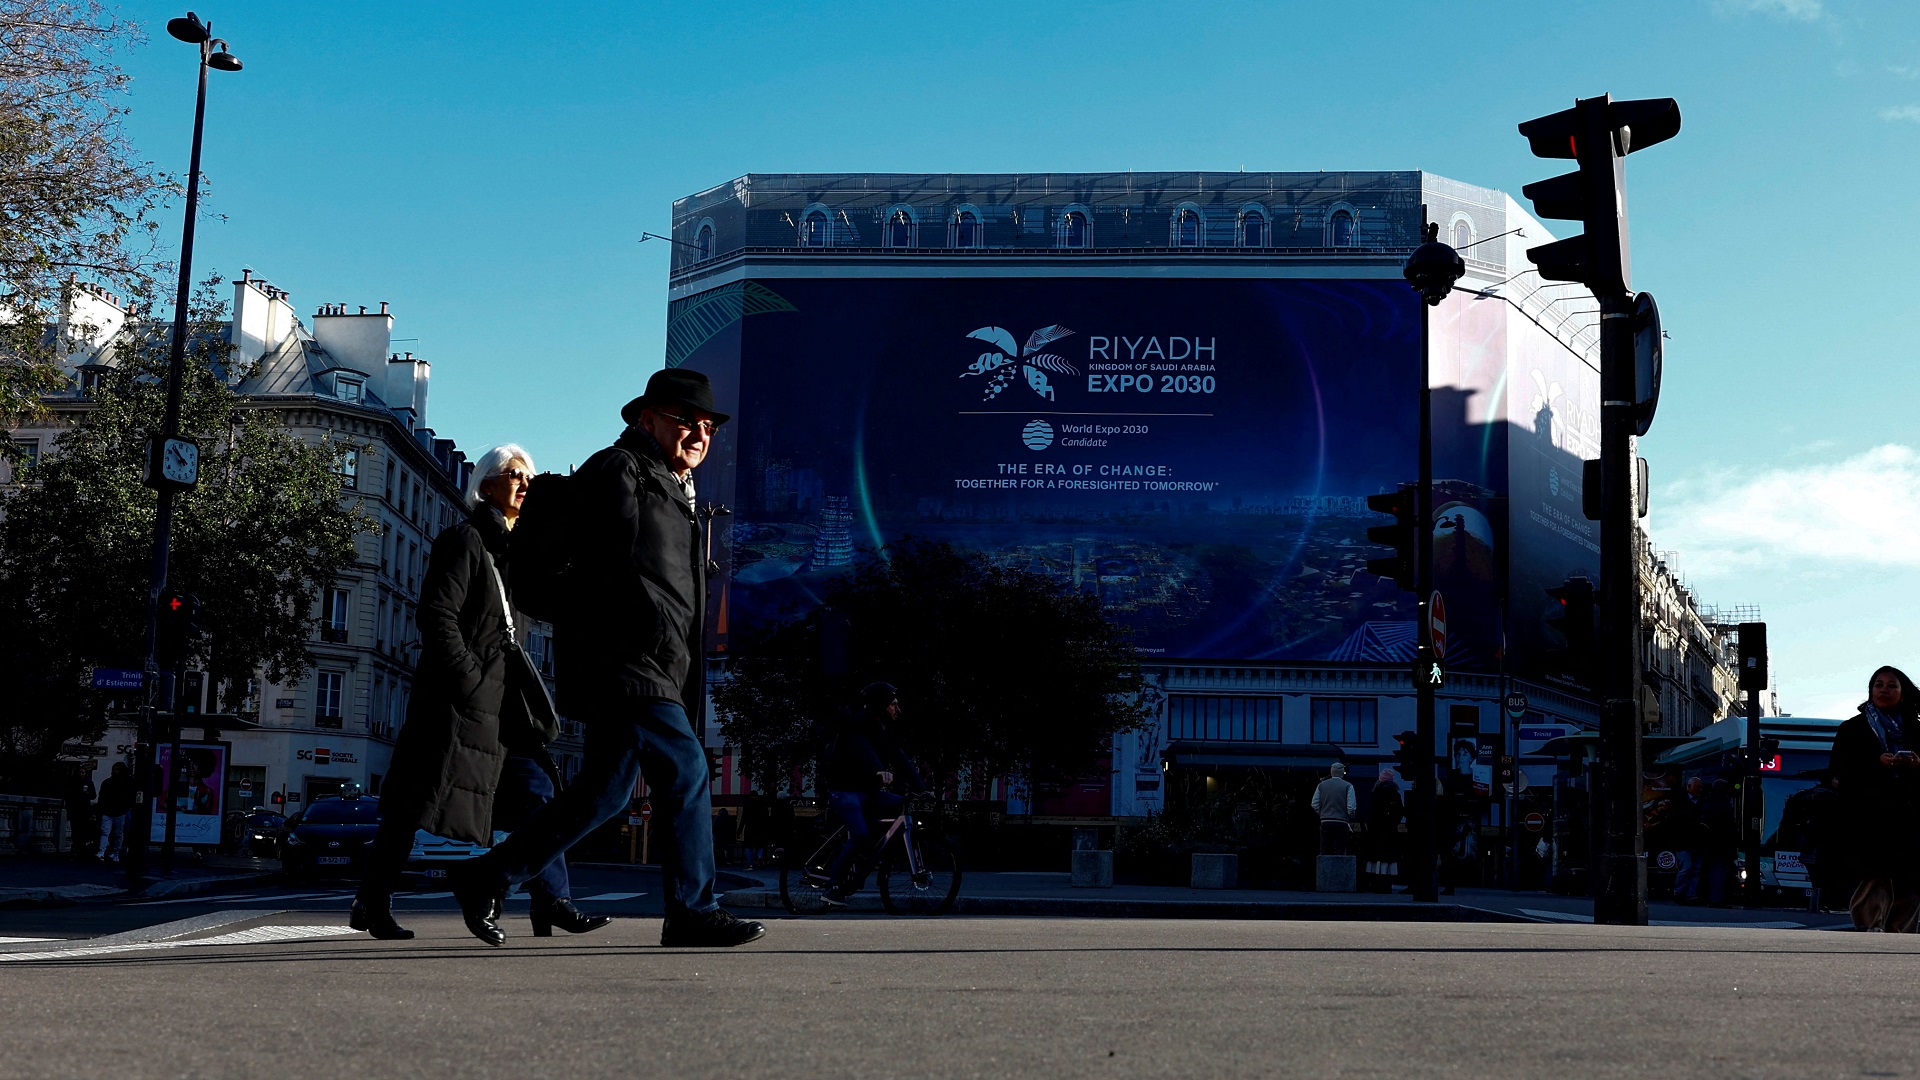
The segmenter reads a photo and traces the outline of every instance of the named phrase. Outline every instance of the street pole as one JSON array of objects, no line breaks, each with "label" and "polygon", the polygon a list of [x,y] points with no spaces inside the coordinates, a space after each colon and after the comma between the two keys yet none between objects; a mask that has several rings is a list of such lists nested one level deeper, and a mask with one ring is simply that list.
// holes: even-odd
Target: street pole
[{"label": "street pole", "polygon": [[1417,602],[1415,695],[1416,713],[1413,789],[1409,817],[1411,848],[1410,890],[1417,902],[1438,900],[1436,853],[1436,755],[1435,682],[1444,661],[1432,647],[1430,604],[1434,586],[1432,540],[1433,492],[1432,429],[1431,310],[1442,302],[1465,272],[1464,261],[1456,250],[1438,240],[1438,226],[1427,221],[1425,205],[1421,209],[1421,234],[1424,242],[1410,255],[1402,274],[1422,299],[1419,352],[1418,479],[1416,485],[1413,532],[1414,582]]},{"label": "street pole", "polygon": [[[179,436],[185,348],[192,276],[192,251],[196,224],[208,66],[236,72],[241,66],[226,49],[226,43],[212,37],[211,23],[202,24],[190,11],[186,17],[168,21],[169,34],[198,48],[197,88],[175,307],[173,317],[163,435],[169,439]],[[151,837],[152,807],[148,785],[155,785],[157,717],[161,692],[157,647],[159,606],[167,585],[175,488],[168,483],[159,483],[145,623],[144,701],[136,740],[140,762],[135,782],[136,798],[131,825],[134,836],[126,859],[129,886],[139,887],[146,873],[146,849]],[[167,869],[172,867],[173,814],[169,813],[163,857]],[[177,714],[174,740],[177,757]]]},{"label": "street pole", "polygon": [[1599,785],[1605,833],[1594,913],[1596,924],[1647,925],[1647,882],[1642,815],[1642,742],[1638,632],[1638,587],[1636,470],[1634,456],[1636,409],[1633,361],[1633,300],[1628,293],[1595,289],[1600,304],[1602,405],[1601,640],[1599,648],[1602,766]]},{"label": "street pole", "polygon": [[[1432,530],[1433,499],[1430,336],[1432,309],[1424,304],[1421,313],[1418,475],[1415,516],[1416,588],[1418,619],[1416,637],[1418,657],[1427,663],[1435,659],[1430,640],[1431,614],[1429,608],[1433,587]],[[1416,678],[1416,734],[1418,762],[1413,791],[1413,872],[1410,876],[1410,889],[1416,901],[1433,902],[1438,901],[1436,830],[1437,801],[1435,788],[1436,692],[1430,678]]]}]

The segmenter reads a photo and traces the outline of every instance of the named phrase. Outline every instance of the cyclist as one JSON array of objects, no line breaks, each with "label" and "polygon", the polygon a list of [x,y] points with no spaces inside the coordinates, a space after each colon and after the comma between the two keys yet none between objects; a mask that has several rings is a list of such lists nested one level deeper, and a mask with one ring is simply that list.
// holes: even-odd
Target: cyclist
[{"label": "cyclist", "polygon": [[888,728],[901,715],[897,689],[887,682],[874,682],[861,691],[858,704],[842,721],[842,727],[823,757],[822,776],[832,813],[847,830],[847,838],[829,868],[830,887],[825,899],[837,905],[860,887],[866,875],[869,847],[878,821],[899,815],[905,803],[904,797],[887,790],[899,778],[915,794],[926,791],[918,772],[893,741]]}]

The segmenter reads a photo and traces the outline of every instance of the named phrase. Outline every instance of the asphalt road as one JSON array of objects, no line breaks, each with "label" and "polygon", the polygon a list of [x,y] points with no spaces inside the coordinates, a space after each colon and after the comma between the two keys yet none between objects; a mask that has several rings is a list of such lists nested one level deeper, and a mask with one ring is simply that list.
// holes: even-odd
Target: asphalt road
[{"label": "asphalt road", "polygon": [[182,944],[89,955],[75,945],[0,963],[0,1014],[7,1026],[0,1073],[21,1077],[573,1077],[806,1075],[810,1077],[1429,1076],[1895,1077],[1915,1074],[1909,1029],[1920,1013],[1914,970],[1920,937],[1733,928],[1385,923],[843,917],[774,920],[764,941],[731,951],[661,950],[657,918],[627,918],[592,936],[537,941],[519,933],[499,951],[473,943],[450,912],[414,914],[419,940],[390,944],[338,933],[340,919],[293,911],[202,930],[225,944]]}]

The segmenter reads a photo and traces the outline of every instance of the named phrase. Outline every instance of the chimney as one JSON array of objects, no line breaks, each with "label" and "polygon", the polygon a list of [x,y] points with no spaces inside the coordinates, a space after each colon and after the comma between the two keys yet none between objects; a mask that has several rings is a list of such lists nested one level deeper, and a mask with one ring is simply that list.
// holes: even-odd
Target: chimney
[{"label": "chimney", "polygon": [[234,284],[232,335],[234,347],[231,363],[242,366],[256,362],[279,348],[292,332],[296,319],[288,294],[261,278],[254,278],[249,268]]},{"label": "chimney", "polygon": [[61,366],[71,375],[77,366],[96,362],[100,353],[125,324],[127,316],[117,297],[100,287],[70,277],[67,285],[58,342]]},{"label": "chimney", "polygon": [[385,376],[381,389],[381,397],[410,430],[426,426],[426,412],[430,367],[425,360],[417,358],[410,352],[390,356],[386,362]]},{"label": "chimney", "polygon": [[360,307],[359,314],[350,314],[345,304],[324,306],[314,318],[313,335],[316,343],[343,367],[377,378],[381,375],[391,342],[392,318],[388,313],[368,314],[364,306]]}]

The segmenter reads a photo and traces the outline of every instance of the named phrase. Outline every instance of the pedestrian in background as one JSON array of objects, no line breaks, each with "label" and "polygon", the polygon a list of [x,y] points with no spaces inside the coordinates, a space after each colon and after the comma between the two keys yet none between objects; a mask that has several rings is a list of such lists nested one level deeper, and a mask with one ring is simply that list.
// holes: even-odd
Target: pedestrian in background
[{"label": "pedestrian in background", "polygon": [[1698,873],[1706,886],[1708,904],[1718,907],[1728,906],[1740,838],[1740,815],[1732,782],[1722,778],[1713,781],[1703,798],[1699,824],[1700,846],[1697,850]]},{"label": "pedestrian in background", "polygon": [[1672,802],[1667,815],[1668,838],[1677,861],[1673,896],[1678,903],[1693,904],[1700,902],[1700,878],[1706,862],[1706,835],[1704,830],[1705,796],[1706,789],[1704,779],[1697,775],[1687,779],[1682,794]]},{"label": "pedestrian in background", "polygon": [[710,786],[706,753],[689,720],[705,707],[704,642],[708,563],[701,539],[693,474],[727,415],[716,410],[707,376],[685,368],[654,372],[644,393],[621,409],[626,428],[613,446],[596,453],[567,479],[569,553],[556,629],[555,655],[561,707],[586,728],[585,764],[568,788],[488,854],[455,866],[449,878],[468,930],[485,943],[500,945],[505,939],[492,915],[492,898],[514,883],[528,880],[614,814],[624,812],[644,772],[660,829],[666,916],[661,939],[663,946],[732,946],[758,939],[765,927],[734,917],[717,903]]},{"label": "pedestrian in background", "polygon": [[1920,757],[1913,748],[1920,735],[1920,692],[1901,670],[1889,666],[1876,669],[1869,683],[1869,696],[1855,716],[1842,723],[1836,732],[1829,766],[1836,783],[1848,867],[1860,878],[1848,906],[1856,930],[1911,933],[1920,914],[1920,828],[1916,828],[1916,788],[1920,783]]},{"label": "pedestrian in background", "polygon": [[[491,844],[496,820],[510,827],[555,797],[557,772],[546,747],[558,733],[557,719],[544,687],[515,639],[516,623],[507,597],[511,571],[507,541],[534,472],[530,454],[512,443],[486,452],[473,467],[466,494],[469,516],[445,530],[433,543],[417,615],[422,647],[406,723],[400,731],[382,794],[380,826],[350,918],[350,926],[384,940],[414,936],[392,918],[391,900],[419,830],[477,844]],[[529,883],[530,915],[535,936],[550,936],[553,926],[583,934],[609,924],[608,917],[587,917],[572,904],[565,858],[557,858]]]},{"label": "pedestrian in background", "polygon": [[1329,776],[1318,784],[1309,804],[1319,817],[1320,829],[1320,854],[1344,856],[1349,853],[1352,823],[1357,816],[1357,795],[1352,784],[1345,779],[1347,768],[1344,763],[1335,761],[1330,767]]},{"label": "pedestrian in background", "polygon": [[1404,813],[1404,802],[1394,771],[1383,767],[1370,793],[1366,822],[1367,871],[1374,879],[1374,890],[1389,894],[1399,871],[1400,849],[1399,829]]},{"label": "pedestrian in background", "polygon": [[98,858],[118,862],[124,853],[129,816],[133,805],[134,790],[129,768],[125,762],[114,762],[109,777],[100,784],[96,808],[100,817]]}]

